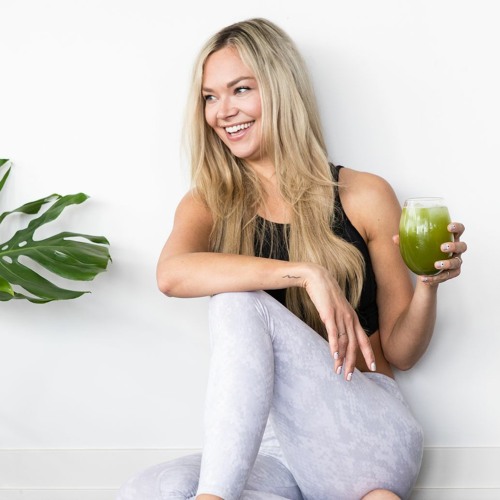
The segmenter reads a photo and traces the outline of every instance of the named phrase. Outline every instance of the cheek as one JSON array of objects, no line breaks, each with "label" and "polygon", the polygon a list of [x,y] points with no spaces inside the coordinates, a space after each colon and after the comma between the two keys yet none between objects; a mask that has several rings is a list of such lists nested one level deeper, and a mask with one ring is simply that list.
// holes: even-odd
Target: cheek
[{"label": "cheek", "polygon": [[217,126],[217,122],[216,111],[213,110],[213,108],[205,108],[204,117],[205,117],[205,121],[210,128],[214,131],[216,135],[223,139],[225,138],[225,135],[223,131],[218,127]]},{"label": "cheek", "polygon": [[252,112],[255,118],[260,117],[261,117],[262,113],[262,104],[261,100],[260,95],[255,97],[251,102]]},{"label": "cheek", "polygon": [[218,120],[217,121],[218,108],[217,103],[212,102],[210,103],[206,103],[204,109],[204,114],[205,120],[208,125],[213,128],[216,128]]},{"label": "cheek", "polygon": [[262,109],[260,100],[256,102],[255,107],[255,114],[260,117],[261,117],[262,113]]},{"label": "cheek", "polygon": [[204,114],[205,120],[208,125],[212,127],[214,126],[213,121],[213,112],[212,114],[210,108],[206,107],[205,106]]}]

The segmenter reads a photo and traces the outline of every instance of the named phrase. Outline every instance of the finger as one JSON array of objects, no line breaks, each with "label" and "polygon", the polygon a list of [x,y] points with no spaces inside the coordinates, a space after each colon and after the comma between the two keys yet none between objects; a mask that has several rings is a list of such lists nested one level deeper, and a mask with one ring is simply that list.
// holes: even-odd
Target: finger
[{"label": "finger", "polygon": [[339,329],[338,338],[339,357],[335,364],[335,372],[340,375],[344,366],[348,348],[349,342],[349,336],[344,327],[341,329]]},{"label": "finger", "polygon": [[453,242],[449,242],[443,243],[440,247],[441,251],[444,253],[453,253],[459,255],[463,254],[467,249],[467,244],[464,242],[459,241],[455,241]]},{"label": "finger", "polygon": [[352,339],[350,337],[348,346],[344,363],[344,376],[345,380],[350,381],[353,375],[356,364],[357,352],[357,342],[354,335]]},{"label": "finger", "polygon": [[460,274],[460,269],[444,269],[436,274],[431,276],[427,276],[427,275],[419,277],[420,281],[427,285],[434,286],[454,278]]},{"label": "finger", "polygon": [[329,340],[332,357],[334,358],[334,371],[338,374],[342,373],[342,370],[348,342],[348,336],[343,326],[338,326],[334,319],[331,321],[329,332]]},{"label": "finger", "polygon": [[361,352],[364,358],[367,365],[372,372],[376,371],[376,364],[375,357],[372,346],[368,336],[361,326],[357,330],[357,341]]},{"label": "finger", "polygon": [[332,356],[334,360],[334,368],[335,373],[340,374],[342,373],[347,341],[347,337],[344,332],[344,334],[340,336],[341,330],[337,326],[337,325],[333,317],[330,321],[325,321],[325,326],[327,330],[328,339],[330,347],[330,351]]},{"label": "finger", "polygon": [[467,248],[467,244],[463,241],[456,241],[454,247],[454,253],[460,255],[466,252],[468,247]]},{"label": "finger", "polygon": [[448,231],[452,232],[458,238],[462,235],[465,230],[465,226],[461,223],[455,222],[453,222],[448,225]]},{"label": "finger", "polygon": [[441,261],[437,261],[435,264],[435,268],[441,271],[450,270],[460,270],[462,264],[462,260],[460,256],[456,255],[455,256],[449,259]]},{"label": "finger", "polygon": [[339,359],[335,361],[334,368],[334,370],[337,375],[341,375],[343,370],[344,359],[343,358],[339,358]]},{"label": "finger", "polygon": [[462,258],[458,255],[456,255],[449,260],[449,269],[460,269],[462,264]]},{"label": "finger", "polygon": [[325,321],[325,326],[327,333],[330,350],[332,356],[334,360],[338,360],[339,358],[338,330],[333,318]]},{"label": "finger", "polygon": [[339,357],[343,359],[346,355],[347,349],[347,347],[349,343],[349,336],[345,327],[339,327],[338,329],[338,333],[337,337],[338,341],[338,347]]},{"label": "finger", "polygon": [[357,358],[357,353],[358,343],[356,338],[356,334],[354,328],[354,326],[351,322],[351,325],[347,327],[347,333],[346,338],[348,338],[348,343],[346,349],[344,364],[344,378],[348,381],[350,381],[353,375],[356,364]]}]

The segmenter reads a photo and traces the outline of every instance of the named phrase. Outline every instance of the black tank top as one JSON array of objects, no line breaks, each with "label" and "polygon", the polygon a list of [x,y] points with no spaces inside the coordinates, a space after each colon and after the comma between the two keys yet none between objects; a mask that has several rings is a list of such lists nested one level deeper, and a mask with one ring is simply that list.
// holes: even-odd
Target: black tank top
[{"label": "black tank top", "polygon": [[[367,334],[371,335],[379,329],[378,314],[378,308],[376,300],[377,287],[368,248],[363,238],[350,221],[344,211],[335,187],[335,208],[336,214],[335,223],[332,229],[335,234],[356,247],[361,253],[365,262],[365,273],[359,306],[356,310],[361,325]],[[264,232],[264,240],[261,247],[257,237],[255,243],[255,255],[275,259],[289,261],[289,256],[285,241],[285,234],[288,230],[288,225],[268,221],[258,216],[256,222]],[[265,290],[286,307],[286,289]],[[332,166],[332,173],[334,178],[337,182],[339,171],[343,166]],[[258,229],[255,234],[260,234]],[[270,242],[273,242],[272,248]]]}]

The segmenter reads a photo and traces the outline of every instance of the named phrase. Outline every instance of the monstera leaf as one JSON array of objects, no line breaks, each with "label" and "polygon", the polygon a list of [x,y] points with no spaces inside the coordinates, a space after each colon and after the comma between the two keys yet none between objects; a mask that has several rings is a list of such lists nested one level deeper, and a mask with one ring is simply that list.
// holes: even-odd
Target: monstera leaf
[{"label": "monstera leaf", "polygon": [[[0,244],[0,301],[7,301],[13,299],[26,299],[32,302],[39,303],[76,298],[88,292],[71,290],[59,287],[39,274],[30,264],[30,260],[57,275],[71,280],[86,281],[94,279],[96,275],[106,270],[107,266],[111,259],[108,248],[109,243],[105,237],[68,232],[64,232],[39,240],[34,240],[34,234],[37,229],[57,218],[67,206],[81,204],[89,198],[85,193],[62,196],[56,194],[27,203],[16,209],[0,215],[0,229],[3,221],[9,214],[18,213],[32,215],[38,214],[43,206],[49,207],[36,218],[31,219],[26,227],[17,231],[9,240]],[[11,168],[8,160],[0,160],[0,169],[9,167],[0,179],[0,192],[10,173]]]}]

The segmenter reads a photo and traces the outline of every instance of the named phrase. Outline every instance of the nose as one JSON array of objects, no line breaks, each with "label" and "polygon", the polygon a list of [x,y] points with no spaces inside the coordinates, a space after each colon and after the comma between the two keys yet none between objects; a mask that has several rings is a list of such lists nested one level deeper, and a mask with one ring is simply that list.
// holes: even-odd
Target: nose
[{"label": "nose", "polygon": [[220,98],[219,105],[217,111],[217,119],[226,119],[230,117],[235,116],[238,112],[238,110],[234,103],[230,97]]}]

